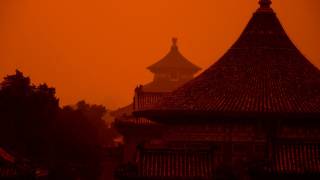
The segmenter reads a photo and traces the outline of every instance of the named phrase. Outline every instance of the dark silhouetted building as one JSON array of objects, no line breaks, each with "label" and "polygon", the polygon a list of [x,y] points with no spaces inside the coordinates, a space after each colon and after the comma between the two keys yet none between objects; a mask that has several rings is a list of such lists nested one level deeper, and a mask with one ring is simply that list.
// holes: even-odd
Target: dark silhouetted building
[{"label": "dark silhouetted building", "polygon": [[153,81],[143,86],[139,86],[135,89],[134,102],[130,105],[120,109],[112,114],[116,115],[115,125],[119,132],[123,135],[124,143],[124,162],[130,162],[135,161],[135,156],[137,145],[156,137],[162,132],[162,127],[158,124],[153,122],[145,118],[135,117],[131,114],[135,109],[139,109],[141,104],[146,105],[156,102],[160,98],[192,79],[197,72],[201,69],[193,64],[180,53],[177,44],[177,38],[172,38],[172,46],[168,54],[156,63],[148,67],[148,68],[154,75]]},{"label": "dark silhouetted building", "polygon": [[156,131],[147,126],[131,134],[132,137],[147,132],[145,136],[151,139],[140,144],[132,162],[119,168],[116,173],[116,177],[120,179],[282,179],[320,179],[320,71],[306,59],[290,40],[270,5],[271,0],[260,0],[260,6],[251,19],[239,38],[225,54],[214,64],[197,77],[170,93],[162,97],[145,95],[142,91],[135,101],[135,110],[134,115],[138,118],[145,118],[162,127]]},{"label": "dark silhouetted building", "polygon": [[[185,83],[193,79],[194,75],[202,69],[195,65],[182,55],[179,50],[177,44],[177,38],[172,38],[172,45],[170,51],[161,59],[152,65],[147,68],[151,72],[153,73],[153,80],[150,82],[142,86],[140,86],[135,90],[139,90],[138,92],[156,93],[160,94],[170,92],[174,90]],[[133,111],[133,104],[129,105],[121,108],[111,113],[113,116],[117,117],[125,115],[130,115]]]},{"label": "dark silhouetted building", "polygon": [[191,80],[194,76],[200,69],[200,68],[193,64],[180,53],[177,44],[177,39],[173,37],[172,42],[172,46],[170,52],[163,58],[154,64],[147,68],[154,74],[154,78],[152,82],[145,85],[142,88],[144,92],[170,92],[187,82]]}]

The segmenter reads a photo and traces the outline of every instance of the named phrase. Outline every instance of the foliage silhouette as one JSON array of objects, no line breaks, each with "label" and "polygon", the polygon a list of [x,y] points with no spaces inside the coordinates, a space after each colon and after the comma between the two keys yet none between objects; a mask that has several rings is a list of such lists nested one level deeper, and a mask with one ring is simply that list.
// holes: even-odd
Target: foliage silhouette
[{"label": "foliage silhouette", "polygon": [[108,129],[103,118],[107,111],[105,107],[101,105],[92,105],[88,104],[84,101],[79,101],[74,107],[68,106],[61,108],[59,106],[59,101],[55,93],[55,89],[47,86],[47,84],[33,85],[29,77],[25,77],[22,72],[17,70],[15,74],[6,76],[0,85],[0,146],[5,147],[18,154],[31,160],[37,166],[46,166],[49,170],[49,175],[51,179],[73,179],[79,177],[83,179],[94,179],[98,178],[101,163],[105,147],[112,143],[113,135],[112,130]]}]

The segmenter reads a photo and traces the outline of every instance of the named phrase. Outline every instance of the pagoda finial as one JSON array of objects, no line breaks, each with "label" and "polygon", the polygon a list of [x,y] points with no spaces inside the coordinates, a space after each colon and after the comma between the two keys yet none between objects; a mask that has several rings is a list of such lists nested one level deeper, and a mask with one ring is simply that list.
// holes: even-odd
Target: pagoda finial
[{"label": "pagoda finial", "polygon": [[272,1],[270,0],[261,0],[259,1],[260,7],[261,8],[270,8],[270,6],[272,3]]},{"label": "pagoda finial", "polygon": [[260,8],[258,8],[257,12],[268,13],[273,13],[273,11],[271,7],[270,7],[272,3],[272,1],[270,0],[259,0]]},{"label": "pagoda finial", "polygon": [[172,40],[173,45],[176,46],[177,44],[178,39],[175,37],[173,37]]},{"label": "pagoda finial", "polygon": [[172,49],[177,49],[178,47],[177,48],[177,43],[178,39],[175,37],[173,37],[172,40]]}]

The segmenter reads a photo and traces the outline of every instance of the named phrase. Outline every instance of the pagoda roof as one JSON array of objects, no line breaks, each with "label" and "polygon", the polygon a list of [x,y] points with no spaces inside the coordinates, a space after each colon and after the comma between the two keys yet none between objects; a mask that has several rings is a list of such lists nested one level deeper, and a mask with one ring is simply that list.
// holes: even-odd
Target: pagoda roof
[{"label": "pagoda roof", "polygon": [[167,113],[171,115],[167,117],[180,116],[189,116],[191,114],[198,116],[212,114],[224,116],[235,116],[253,114],[257,116],[275,114],[275,115],[284,114],[288,115],[305,114],[314,114],[319,117],[320,111],[320,71],[311,63],[303,55],[295,46],[287,35],[276,15],[270,6],[271,0],[260,0],[260,8],[256,11],[237,41],[232,46],[220,59],[200,75],[163,98],[157,103],[137,113],[143,116],[154,118],[160,117]]},{"label": "pagoda roof", "polygon": [[147,68],[148,69],[152,72],[155,73],[159,72],[164,71],[175,69],[175,70],[179,69],[180,70],[189,71],[193,73],[197,73],[197,72],[202,69],[200,68],[191,62],[181,54],[178,48],[177,43],[177,39],[173,37],[172,42],[173,43],[171,49],[167,55],[163,58],[157,62]]}]

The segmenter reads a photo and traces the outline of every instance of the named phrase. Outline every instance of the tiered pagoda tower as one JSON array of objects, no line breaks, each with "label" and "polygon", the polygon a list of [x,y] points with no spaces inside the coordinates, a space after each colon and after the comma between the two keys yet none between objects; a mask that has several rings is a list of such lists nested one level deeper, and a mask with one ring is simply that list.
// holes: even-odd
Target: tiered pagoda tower
[{"label": "tiered pagoda tower", "polygon": [[192,63],[180,53],[177,44],[177,38],[173,38],[171,49],[167,55],[154,64],[148,67],[148,68],[154,75],[153,81],[145,85],[141,85],[136,88],[133,103],[130,105],[115,112],[116,116],[115,124],[117,129],[124,136],[124,162],[131,162],[135,160],[136,148],[138,144],[159,136],[158,132],[162,132],[162,126],[149,120],[150,119],[139,117],[133,117],[132,112],[138,109],[156,102],[160,98],[192,79],[197,72],[201,69]]},{"label": "tiered pagoda tower", "polygon": [[172,45],[171,49],[167,55],[163,58],[154,64],[147,68],[154,74],[154,78],[152,82],[147,84],[143,86],[143,91],[148,92],[170,92],[174,90],[185,83],[191,80],[194,76],[200,69],[200,68],[192,63],[182,55],[179,51],[177,44],[177,38],[172,38]]},{"label": "tiered pagoda tower", "polygon": [[144,117],[164,126],[160,136],[141,145],[136,156],[136,163],[119,169],[116,176],[120,179],[320,179],[320,71],[304,57],[288,37],[271,6],[271,0],[259,0],[260,6],[254,14],[238,40],[233,45],[218,61],[197,77],[154,103],[138,107],[134,113],[138,117]]}]

